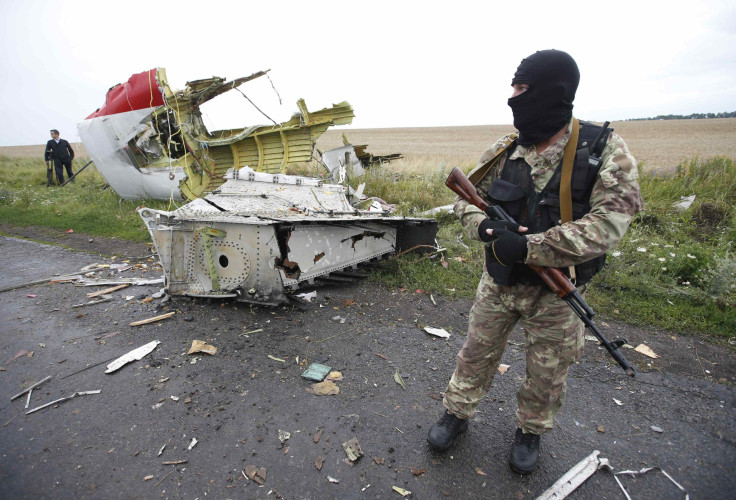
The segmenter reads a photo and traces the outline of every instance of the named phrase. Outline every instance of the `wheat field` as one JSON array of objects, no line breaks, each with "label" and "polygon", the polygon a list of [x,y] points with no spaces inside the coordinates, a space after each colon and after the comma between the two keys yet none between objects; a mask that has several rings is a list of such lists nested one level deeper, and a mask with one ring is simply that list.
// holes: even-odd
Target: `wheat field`
[{"label": "wheat field", "polygon": [[[347,127],[336,127],[327,131],[317,142],[317,148],[322,151],[342,145],[343,133],[353,145],[368,144],[367,151],[375,155],[402,153],[404,158],[391,163],[389,168],[409,172],[432,172],[445,167],[474,165],[481,153],[500,137],[514,130],[512,125],[489,125],[485,126],[354,129]],[[644,121],[628,121],[614,122],[611,126],[624,138],[633,154],[646,170],[666,172],[674,170],[680,163],[697,157],[703,159],[719,156],[736,157],[736,118],[717,119]],[[43,143],[38,145],[0,147],[0,156],[15,158],[43,157]],[[72,143],[79,156],[86,157],[86,152],[80,143]]]}]

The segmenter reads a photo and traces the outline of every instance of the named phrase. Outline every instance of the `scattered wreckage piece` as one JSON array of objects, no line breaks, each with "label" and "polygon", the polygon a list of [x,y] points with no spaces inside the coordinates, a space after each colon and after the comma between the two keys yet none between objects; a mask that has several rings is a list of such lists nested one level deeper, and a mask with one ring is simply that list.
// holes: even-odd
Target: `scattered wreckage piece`
[{"label": "scattered wreckage piece", "polygon": [[384,155],[377,155],[367,152],[368,145],[351,145],[344,133],[342,135],[344,145],[353,147],[355,155],[363,167],[366,168],[377,165],[382,165],[385,163],[389,163],[392,161],[405,158],[401,153],[395,153]]},{"label": "scattered wreckage piece", "polygon": [[110,185],[122,198],[177,199],[193,200],[210,192],[223,183],[222,177],[228,169],[249,165],[261,172],[285,172],[288,166],[304,164],[312,160],[316,140],[331,126],[350,124],[354,116],[353,108],[346,101],[318,111],[309,111],[303,99],[297,102],[298,111],[287,122],[208,132],[202,118],[201,105],[219,95],[266,74],[268,70],[230,81],[220,77],[215,77],[187,82],[185,90],[175,91],[168,85],[165,68],[156,68],[131,76],[127,82],[112,87],[107,93],[104,105],[78,124],[79,135],[92,160]]},{"label": "scattered wreckage piece", "polygon": [[175,310],[167,313],[150,318],[133,322],[128,325],[132,327],[135,326],[140,326],[151,323],[160,321],[171,317],[176,314]]},{"label": "scattered wreckage piece", "polygon": [[259,172],[246,167],[226,173],[226,183],[205,197],[195,200],[171,212],[143,208],[138,211],[151,235],[164,270],[167,289],[171,295],[213,298],[235,298],[239,301],[268,305],[280,305],[290,303],[286,291],[313,285],[323,280],[344,282],[363,275],[355,271],[358,267],[421,245],[435,248],[437,224],[433,219],[390,217],[387,212],[361,211],[349,204],[345,186],[324,183],[314,178]]},{"label": "scattered wreckage piece", "polygon": [[50,406],[64,402],[72,399],[78,396],[91,395],[97,394],[101,393],[101,390],[92,390],[90,391],[84,391],[76,392],[69,396],[58,399],[45,404],[35,408],[25,413],[28,415],[35,412]]},{"label": "scattered wreckage piece", "polygon": [[10,398],[12,402],[14,400],[26,393],[31,391],[52,378],[52,376],[48,376],[46,377],[40,381],[30,386],[19,393]]},{"label": "scattered wreckage piece", "polygon": [[110,295],[104,295],[104,294],[99,296],[94,300],[83,303],[75,304],[70,307],[74,308],[78,308],[97,304],[112,301],[113,297]]},{"label": "scattered wreckage piece", "polygon": [[560,478],[548,489],[539,496],[536,500],[560,500],[565,498],[590,477],[599,469],[611,469],[607,459],[603,458],[597,458],[601,451],[595,450],[588,456],[574,466]]},{"label": "scattered wreckage piece", "polygon": [[91,286],[112,285],[125,284],[137,286],[155,285],[164,283],[164,277],[151,279],[137,278],[112,278],[108,279],[104,278],[89,278],[79,277],[78,279],[72,280],[75,286]]},{"label": "scattered wreckage piece", "polygon": [[110,373],[114,372],[123,366],[133,361],[140,360],[155,349],[161,342],[159,341],[153,341],[133,350],[118,358],[108,365],[105,373]]},{"label": "scattered wreckage piece", "polygon": [[665,471],[659,467],[655,466],[653,467],[643,468],[638,471],[628,470],[614,473],[614,477],[622,491],[628,500],[632,500],[618,477],[620,475],[628,475],[632,477],[645,474],[653,470],[656,470],[660,472],[670,480],[677,488],[683,492],[685,496],[685,500],[689,500],[689,494],[685,488],[681,485]]}]

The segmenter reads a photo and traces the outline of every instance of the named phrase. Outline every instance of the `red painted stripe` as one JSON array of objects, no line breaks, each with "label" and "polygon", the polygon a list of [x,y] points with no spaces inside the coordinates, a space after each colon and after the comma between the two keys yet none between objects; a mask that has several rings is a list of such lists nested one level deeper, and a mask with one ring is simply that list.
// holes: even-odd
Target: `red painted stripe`
[{"label": "red painted stripe", "polygon": [[130,77],[128,81],[124,83],[116,85],[107,92],[105,103],[103,106],[87,117],[87,119],[154,107],[160,106],[164,104],[164,99],[162,90],[157,79],[157,69],[153,69],[148,71],[136,74]]}]

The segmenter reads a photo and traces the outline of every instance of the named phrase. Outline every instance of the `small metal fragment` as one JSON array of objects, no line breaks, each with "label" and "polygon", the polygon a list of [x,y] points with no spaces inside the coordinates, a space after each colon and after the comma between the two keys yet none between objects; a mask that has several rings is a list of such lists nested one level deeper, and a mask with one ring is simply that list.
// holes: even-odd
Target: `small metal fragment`
[{"label": "small metal fragment", "polygon": [[53,376],[47,376],[47,377],[25,389],[11,398],[11,401],[21,396],[27,392],[39,386],[46,381],[50,380]]}]

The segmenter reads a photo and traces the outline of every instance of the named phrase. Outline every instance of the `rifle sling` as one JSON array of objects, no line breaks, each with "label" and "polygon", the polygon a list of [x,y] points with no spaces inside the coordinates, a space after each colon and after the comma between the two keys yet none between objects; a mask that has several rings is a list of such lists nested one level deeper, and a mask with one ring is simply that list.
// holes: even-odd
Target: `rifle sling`
[{"label": "rifle sling", "polygon": [[501,157],[519,136],[516,134],[510,134],[508,138],[502,146],[502,147],[498,149],[494,156],[480,167],[473,172],[471,174],[468,178],[475,187],[491,168],[499,161]]},{"label": "rifle sling", "polygon": [[[579,130],[579,123],[577,119],[573,117],[571,136],[564,149],[559,195],[560,205],[561,223],[572,221],[573,216],[572,209],[572,178],[573,168],[578,140]],[[573,283],[575,279],[575,270],[574,266],[570,266],[570,276]]]}]

